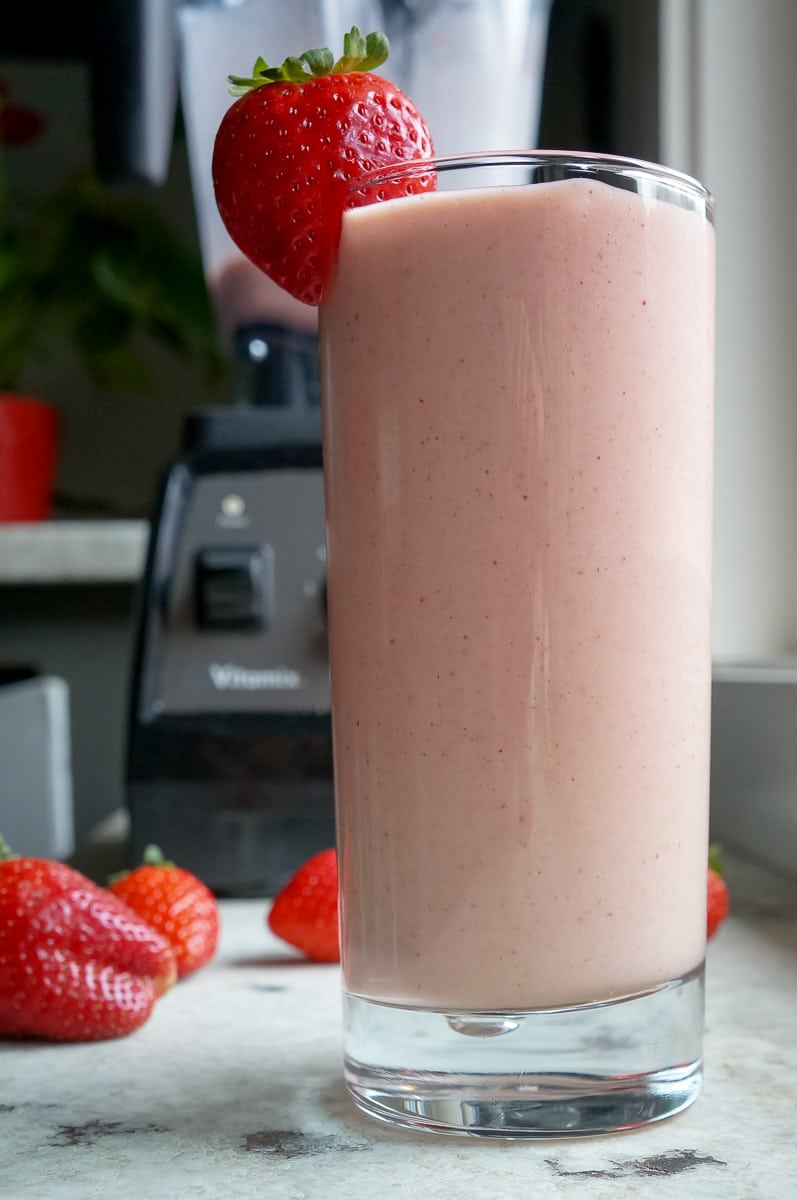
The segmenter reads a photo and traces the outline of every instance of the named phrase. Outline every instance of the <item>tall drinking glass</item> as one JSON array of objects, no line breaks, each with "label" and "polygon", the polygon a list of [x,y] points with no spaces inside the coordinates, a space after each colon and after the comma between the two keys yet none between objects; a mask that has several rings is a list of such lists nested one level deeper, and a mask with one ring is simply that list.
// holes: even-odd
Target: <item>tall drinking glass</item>
[{"label": "tall drinking glass", "polygon": [[320,313],[328,531],[328,593],[341,900],[346,1079],[358,1104],[376,1118],[427,1129],[501,1136],[580,1134],[632,1127],[671,1115],[693,1102],[701,1081],[708,811],[714,276],[713,199],[699,183],[662,167],[608,157],[533,153],[477,156],[409,167],[368,184],[378,192],[399,182],[407,197],[351,209],[344,217],[336,279]]}]

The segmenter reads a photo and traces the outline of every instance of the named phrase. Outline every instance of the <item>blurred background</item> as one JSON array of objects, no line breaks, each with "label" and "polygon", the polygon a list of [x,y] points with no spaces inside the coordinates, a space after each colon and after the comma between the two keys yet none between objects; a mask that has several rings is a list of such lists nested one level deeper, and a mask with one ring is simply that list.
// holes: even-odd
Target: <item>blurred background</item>
[{"label": "blurred background", "polygon": [[[394,0],[134,0],[83,1],[41,16],[23,8],[0,42],[0,827],[19,851],[69,857],[111,830],[128,847],[130,813],[176,857],[187,857],[222,891],[266,890],[332,829],[328,698],[325,687],[323,554],[314,314],[276,295],[235,252],[218,223],[208,181],[211,138],[227,104],[226,75],[248,71],[258,51],[274,61],[315,44],[337,45],[351,23],[388,29],[395,52],[384,72],[410,91],[436,131],[439,151],[531,146],[594,150],[654,160],[700,177],[718,197],[718,306],[712,834],[789,872],[797,852],[797,471],[797,240],[794,235],[797,6],[788,0]],[[18,449],[20,417],[34,424],[44,494],[15,501],[4,481],[29,452]],[[481,72],[503,80],[488,114],[472,92],[474,46]],[[268,615],[269,588],[283,598],[291,620]],[[431,88],[429,62],[443,62],[443,88]],[[262,545],[280,548],[277,578]],[[19,396],[36,398],[40,406],[19,413]]]}]

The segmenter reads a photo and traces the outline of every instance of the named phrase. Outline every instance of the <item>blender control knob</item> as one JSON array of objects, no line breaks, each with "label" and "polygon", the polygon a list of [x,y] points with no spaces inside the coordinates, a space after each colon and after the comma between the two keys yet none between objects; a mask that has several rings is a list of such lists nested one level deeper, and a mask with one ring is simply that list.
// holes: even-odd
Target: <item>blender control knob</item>
[{"label": "blender control knob", "polygon": [[272,546],[235,546],[206,547],[198,551],[195,562],[195,595],[197,624],[204,629],[250,632],[261,632],[267,630],[273,622],[274,598],[274,559]]}]

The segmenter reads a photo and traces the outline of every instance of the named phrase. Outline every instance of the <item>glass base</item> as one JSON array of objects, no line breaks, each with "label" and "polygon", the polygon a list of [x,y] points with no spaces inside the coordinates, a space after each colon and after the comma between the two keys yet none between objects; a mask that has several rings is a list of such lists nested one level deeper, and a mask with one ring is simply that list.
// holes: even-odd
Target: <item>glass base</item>
[{"label": "glass base", "polygon": [[631,1129],[675,1115],[695,1101],[701,1086],[704,994],[703,964],[692,973],[650,991],[605,1002],[558,1009],[515,1012],[440,1012],[391,1005],[344,994],[345,1081],[357,1105],[370,1116],[388,1123],[435,1132],[509,1138],[584,1136]]}]

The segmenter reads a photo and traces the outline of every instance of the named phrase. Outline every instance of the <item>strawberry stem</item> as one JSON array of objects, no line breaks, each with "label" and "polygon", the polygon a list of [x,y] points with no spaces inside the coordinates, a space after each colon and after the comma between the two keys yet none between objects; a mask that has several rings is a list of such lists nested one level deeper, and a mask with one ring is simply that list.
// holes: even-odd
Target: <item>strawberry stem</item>
[{"label": "strawberry stem", "polygon": [[307,51],[298,57],[287,57],[281,66],[270,67],[264,58],[258,56],[250,77],[229,76],[230,94],[238,96],[264,85],[275,82],[289,82],[301,84],[323,76],[354,72],[366,72],[376,69],[387,60],[389,53],[389,40],[383,32],[375,31],[364,36],[356,25],[344,35],[343,55],[336,61],[331,50],[325,47]]},{"label": "strawberry stem", "polygon": [[[165,868],[174,868],[175,863],[165,859],[159,847],[155,845],[151,844],[146,846],[142,855],[142,861],[140,865],[145,866],[157,866]],[[114,884],[128,877],[133,872],[126,869],[115,873],[108,876],[107,886],[111,887]]]},{"label": "strawberry stem", "polygon": [[721,846],[717,843],[709,845],[709,867],[718,875],[724,879],[725,872],[724,865],[722,861],[722,853]]},{"label": "strawberry stem", "polygon": [[158,846],[151,844],[146,846],[142,857],[143,865],[150,866],[158,866],[166,868],[172,868],[175,864],[171,860],[166,860],[162,852]]},{"label": "strawberry stem", "polygon": [[10,848],[2,836],[0,834],[0,862],[4,862],[17,857]]}]

